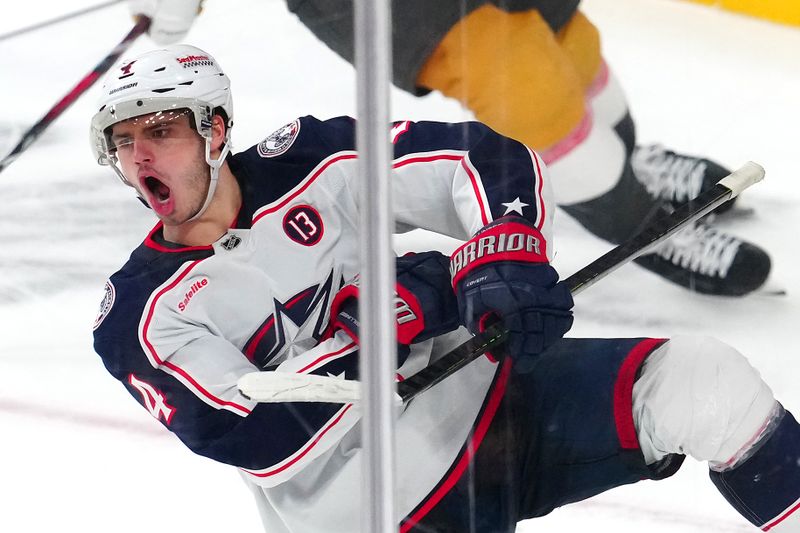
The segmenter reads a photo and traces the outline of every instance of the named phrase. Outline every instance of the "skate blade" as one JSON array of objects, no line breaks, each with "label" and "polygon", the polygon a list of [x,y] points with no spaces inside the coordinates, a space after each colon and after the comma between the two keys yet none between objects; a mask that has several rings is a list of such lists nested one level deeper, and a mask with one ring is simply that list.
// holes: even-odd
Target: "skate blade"
[{"label": "skate blade", "polygon": [[713,218],[717,221],[733,221],[753,218],[755,216],[756,212],[755,208],[748,206],[741,206],[737,203],[730,209],[722,213],[713,213]]},{"label": "skate blade", "polygon": [[762,286],[751,293],[749,293],[753,295],[775,297],[782,297],[788,295],[787,289],[773,280],[769,279]]}]

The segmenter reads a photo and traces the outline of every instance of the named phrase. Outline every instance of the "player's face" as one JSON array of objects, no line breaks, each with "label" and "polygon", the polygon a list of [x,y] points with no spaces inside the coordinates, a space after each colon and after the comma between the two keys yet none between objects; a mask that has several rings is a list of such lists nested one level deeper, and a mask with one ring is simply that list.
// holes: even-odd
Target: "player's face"
[{"label": "player's face", "polygon": [[192,126],[187,111],[157,113],[133,118],[112,126],[111,138],[119,165],[127,181],[135,188],[162,221],[167,225],[178,225],[187,221],[199,211],[205,201],[210,179],[210,170],[204,156],[205,142]]}]

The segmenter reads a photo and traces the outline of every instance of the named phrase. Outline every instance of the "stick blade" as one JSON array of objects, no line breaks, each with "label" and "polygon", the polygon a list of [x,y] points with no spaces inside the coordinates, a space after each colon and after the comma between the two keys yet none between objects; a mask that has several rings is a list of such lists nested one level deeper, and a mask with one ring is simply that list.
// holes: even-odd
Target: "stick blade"
[{"label": "stick blade", "polygon": [[361,384],[357,381],[315,375],[270,371],[268,372],[254,372],[243,375],[238,382],[238,387],[241,394],[254,401],[270,403],[285,402],[317,402],[340,403],[353,403],[361,400]]}]

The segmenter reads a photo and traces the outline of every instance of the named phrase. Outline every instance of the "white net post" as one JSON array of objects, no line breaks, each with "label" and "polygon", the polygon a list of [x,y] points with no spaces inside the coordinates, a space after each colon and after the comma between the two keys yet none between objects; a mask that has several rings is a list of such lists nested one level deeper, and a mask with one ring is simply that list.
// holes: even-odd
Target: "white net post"
[{"label": "white net post", "polygon": [[364,513],[361,526],[364,533],[390,533],[398,530],[394,509],[394,383],[396,352],[393,301],[395,270],[391,238],[394,224],[389,182],[392,149],[389,137],[389,76],[391,71],[390,0],[355,0],[355,63],[357,78],[357,131],[356,142],[359,153],[359,175],[361,186],[360,254],[361,261],[360,336],[361,340],[360,373],[364,386],[362,435],[364,450],[362,497]]}]

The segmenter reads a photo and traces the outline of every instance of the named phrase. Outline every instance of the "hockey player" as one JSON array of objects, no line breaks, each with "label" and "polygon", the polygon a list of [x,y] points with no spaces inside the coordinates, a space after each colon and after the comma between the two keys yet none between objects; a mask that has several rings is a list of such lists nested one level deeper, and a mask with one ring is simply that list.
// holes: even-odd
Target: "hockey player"
[{"label": "hockey player", "polygon": [[[800,533],[800,428],[741,354],[712,338],[563,339],[572,324],[572,298],[551,266],[553,208],[547,168],[535,151],[478,123],[398,122],[393,129],[394,214],[399,226],[425,228],[467,241],[450,259],[434,251],[397,259],[397,294],[408,311],[398,318],[398,379],[411,376],[492,320],[501,319],[511,332],[504,357],[489,353],[417,397],[399,413],[396,425],[398,521],[402,532],[513,531],[517,522],[620,485],[674,474],[686,454],[709,463],[711,479],[733,506],[755,525],[779,533]],[[159,222],[118,272],[110,277],[95,325],[95,348],[106,367],[144,407],[192,451],[239,469],[255,496],[266,529],[271,532],[356,532],[366,496],[359,497],[361,458],[359,406],[324,403],[257,404],[238,394],[237,379],[252,370],[358,377],[357,285],[346,281],[357,275],[358,210],[353,119],[302,117],[277,130],[260,143],[234,156],[230,150],[233,107],[229,80],[211,55],[189,45],[176,45],[120,62],[108,74],[91,128],[94,151],[153,211]]]},{"label": "hockey player", "polygon": [[[400,88],[418,96],[434,90],[458,100],[484,124],[537,150],[551,169],[556,202],[594,235],[616,244],[634,234],[649,218],[663,214],[671,202],[684,202],[729,173],[726,169],[707,159],[679,154],[658,145],[636,147],[634,124],[622,90],[601,55],[599,34],[590,21],[578,10],[579,0],[402,0],[393,8],[393,82]],[[636,261],[645,268],[694,291],[715,295],[738,296],[747,294],[763,285],[771,269],[770,257],[758,247],[718,230],[707,221],[701,221]],[[353,0],[286,0],[289,9],[318,37],[345,59],[353,63]],[[202,4],[201,0],[130,0],[131,11],[152,17],[151,38],[160,45],[177,42],[187,33]]]}]

